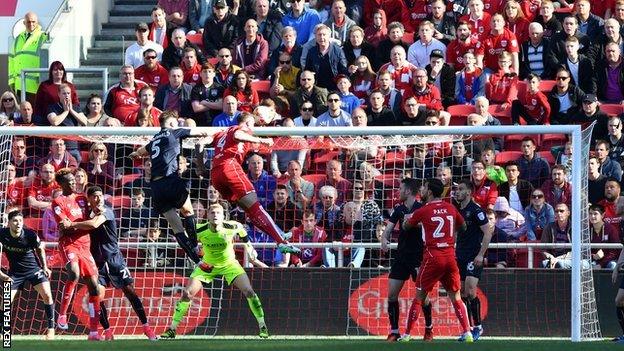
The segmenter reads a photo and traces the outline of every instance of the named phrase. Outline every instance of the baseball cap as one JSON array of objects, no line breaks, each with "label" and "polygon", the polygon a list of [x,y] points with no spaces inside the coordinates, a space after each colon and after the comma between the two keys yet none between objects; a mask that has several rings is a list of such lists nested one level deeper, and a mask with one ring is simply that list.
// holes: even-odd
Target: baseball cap
[{"label": "baseball cap", "polygon": [[224,8],[227,7],[227,4],[225,0],[216,0],[213,6],[214,7],[220,8]]},{"label": "baseball cap", "polygon": [[597,102],[598,100],[596,96],[597,95],[591,94],[586,94],[583,99],[583,102],[591,102],[589,103]]},{"label": "baseball cap", "polygon": [[444,53],[439,49],[433,49],[430,54],[430,58],[431,58],[435,57],[444,59]]},{"label": "baseball cap", "polygon": [[149,29],[148,25],[144,22],[139,22],[135,27],[135,31],[139,31],[141,30],[148,31]]}]

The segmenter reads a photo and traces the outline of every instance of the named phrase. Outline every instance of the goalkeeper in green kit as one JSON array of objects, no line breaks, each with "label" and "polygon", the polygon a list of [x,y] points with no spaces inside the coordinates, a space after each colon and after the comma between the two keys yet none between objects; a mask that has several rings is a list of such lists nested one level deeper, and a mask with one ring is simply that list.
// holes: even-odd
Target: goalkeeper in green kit
[{"label": "goalkeeper in green kit", "polygon": [[177,302],[171,325],[160,337],[164,339],[173,339],[176,335],[176,329],[188,311],[193,297],[202,289],[202,282],[209,283],[218,276],[223,276],[229,284],[233,284],[243,293],[247,300],[250,308],[259,325],[259,337],[268,338],[269,334],[264,319],[264,313],[260,299],[254,292],[249,279],[246,273],[235,257],[233,242],[235,236],[239,236],[245,244],[245,252],[253,258],[258,255],[250,243],[243,225],[235,221],[224,221],[224,208],[217,203],[209,207],[207,213],[208,222],[197,226],[198,241],[203,245],[204,256],[190,276],[189,281],[184,291],[181,299]]}]

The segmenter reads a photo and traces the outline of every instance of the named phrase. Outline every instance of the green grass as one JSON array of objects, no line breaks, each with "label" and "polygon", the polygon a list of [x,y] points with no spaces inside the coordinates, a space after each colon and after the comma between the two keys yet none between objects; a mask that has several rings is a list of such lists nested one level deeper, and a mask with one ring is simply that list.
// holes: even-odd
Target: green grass
[{"label": "green grass", "polygon": [[425,350],[430,351],[477,350],[500,351],[571,351],[580,350],[585,351],[624,350],[624,345],[616,345],[608,341],[598,342],[576,343],[559,340],[481,340],[473,344],[462,344],[449,340],[437,340],[431,343],[425,343],[421,341],[414,341],[407,343],[398,343],[390,344],[380,340],[361,340],[356,339],[328,340],[317,339],[311,340],[266,340],[250,339],[246,340],[234,339],[183,339],[152,342],[145,340],[118,340],[111,342],[91,342],[76,340],[60,340],[49,342],[30,340],[13,340],[12,348],[16,350],[34,350],[38,351],[69,350],[113,350],[117,351],[128,350],[138,351],[145,350],[153,351],[164,350],[168,351],[179,350],[199,350],[204,351],[225,350],[258,350],[277,351],[281,350],[310,351],[332,351],[343,350],[348,351]]}]

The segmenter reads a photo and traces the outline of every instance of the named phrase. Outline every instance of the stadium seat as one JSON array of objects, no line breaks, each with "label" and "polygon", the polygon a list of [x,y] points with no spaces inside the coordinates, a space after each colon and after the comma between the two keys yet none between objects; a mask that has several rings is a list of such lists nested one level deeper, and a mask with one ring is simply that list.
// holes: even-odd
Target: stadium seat
[{"label": "stadium seat", "polygon": [[495,117],[500,120],[500,122],[504,125],[511,125],[511,109],[510,107],[506,109],[502,109],[501,105],[493,104],[495,105],[490,105],[488,109],[488,112]]},{"label": "stadium seat", "polygon": [[34,230],[40,236],[41,236],[43,228],[43,223],[41,218],[33,218],[28,217],[24,218],[24,227]]},{"label": "stadium seat", "polygon": [[405,32],[402,38],[402,41],[407,44],[412,44],[414,43],[415,33]]},{"label": "stadium seat", "polygon": [[518,91],[518,96],[521,96],[525,94],[527,89],[527,84],[525,81],[521,80],[522,81],[518,81],[518,87],[517,85]]},{"label": "stadium seat", "polygon": [[379,175],[375,177],[375,181],[376,180],[383,183],[385,187],[398,188],[400,185],[400,178],[398,174],[393,171],[387,171],[387,172]]},{"label": "stadium seat", "polygon": [[257,91],[258,95],[262,98],[267,98],[270,96],[270,92],[271,82],[268,80],[255,80],[251,82],[251,87]]},{"label": "stadium seat", "polygon": [[127,208],[131,207],[131,201],[132,203],[131,197],[123,195],[119,195],[121,196],[111,196],[109,200],[111,204],[112,207],[116,209],[123,208]]},{"label": "stadium seat", "polygon": [[89,151],[83,151],[85,150],[81,151],[80,150],[81,162],[81,163],[86,164],[89,162]]},{"label": "stadium seat", "polygon": [[618,104],[601,104],[600,106],[600,110],[610,116],[618,116],[623,113],[624,113],[624,108],[622,105]]},{"label": "stadium seat", "polygon": [[551,152],[549,151],[551,150],[546,150],[542,151],[539,151],[538,154],[541,158],[545,159],[551,166],[555,164],[556,162],[555,158]]},{"label": "stadium seat", "polygon": [[219,60],[216,56],[215,58],[208,58],[207,61],[208,62],[214,66],[216,66],[218,64]]},{"label": "stadium seat", "polygon": [[452,105],[447,107],[447,112],[451,115],[451,119],[449,125],[458,126],[465,126],[466,124],[468,114],[474,113],[476,111],[474,105]]},{"label": "stadium seat", "polygon": [[520,150],[522,142],[522,139],[527,135],[519,134],[511,134],[509,135],[505,135],[504,138],[504,149],[508,151],[516,151]]},{"label": "stadium seat", "polygon": [[564,146],[567,140],[566,135],[562,134],[543,134],[540,139],[539,148],[540,151],[550,151],[551,148],[555,146]]},{"label": "stadium seat", "polygon": [[384,161],[384,168],[387,169],[391,169],[397,167],[401,168],[404,166],[406,157],[406,152],[402,150],[397,150],[399,151],[388,151],[385,156]]},{"label": "stadium seat", "polygon": [[326,179],[326,175],[324,174],[310,174],[306,175],[303,175],[302,178],[308,181],[313,183],[315,186],[316,191],[317,185],[321,183],[322,181]]},{"label": "stadium seat", "polygon": [[187,35],[186,37],[189,42],[198,46],[203,50],[203,41],[202,34],[198,33],[197,34]]},{"label": "stadium seat", "polygon": [[495,163],[499,165],[503,165],[508,162],[510,161],[514,161],[518,159],[522,156],[522,152],[520,151],[502,151],[496,155],[496,158]]},{"label": "stadium seat", "polygon": [[539,90],[544,93],[550,92],[556,84],[556,81],[554,80],[542,80],[540,83]]},{"label": "stadium seat", "polygon": [[126,185],[131,183],[142,176],[142,174],[124,174],[121,178],[120,184],[122,185]]}]

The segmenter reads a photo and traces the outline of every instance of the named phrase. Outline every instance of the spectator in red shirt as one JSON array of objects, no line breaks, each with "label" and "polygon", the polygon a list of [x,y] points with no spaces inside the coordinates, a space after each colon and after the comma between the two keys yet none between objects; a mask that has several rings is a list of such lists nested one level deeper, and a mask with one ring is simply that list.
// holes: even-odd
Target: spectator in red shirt
[{"label": "spectator in red shirt", "polygon": [[184,77],[183,82],[194,86],[201,81],[200,73],[201,71],[201,66],[198,62],[196,50],[192,47],[186,47],[183,51],[183,58],[180,66],[183,72]]},{"label": "spectator in red shirt", "polygon": [[224,92],[224,97],[231,95],[237,99],[238,103],[238,110],[242,112],[252,112],[259,103],[259,97],[256,90],[251,87],[251,79],[248,73],[244,70],[240,70],[235,73],[231,84]]},{"label": "spectator in red shirt", "polygon": [[163,48],[167,48],[169,44],[169,38],[172,30],[174,26],[169,26],[166,20],[166,14],[163,8],[157,6],[153,8],[151,13],[152,23],[149,24],[150,30],[148,37],[149,40],[160,44]]},{"label": "spectator in red shirt", "polygon": [[[380,42],[386,38],[388,30],[387,27],[387,21],[385,11],[382,9],[375,9],[372,15],[372,20],[370,24],[364,28],[364,39],[369,43],[375,48],[377,48]],[[370,59],[375,59],[371,57]]]},{"label": "spectator in red shirt", "polygon": [[520,116],[528,125],[549,125],[551,109],[546,95],[539,90],[539,87],[541,79],[538,75],[531,73],[527,78],[527,88],[524,94],[519,94],[518,99],[512,102],[512,123],[516,125],[520,123]]},{"label": "spectator in red shirt", "polygon": [[59,188],[54,179],[55,175],[54,167],[48,163],[41,164],[39,171],[39,177],[36,178],[28,192],[27,202],[29,207],[30,216],[35,217],[40,217],[43,212],[44,211],[51,206],[52,196],[54,190]]},{"label": "spectator in red shirt", "polygon": [[402,17],[401,21],[405,27],[405,31],[412,33],[416,32],[419,27],[420,23],[426,18],[429,13],[429,1],[425,0],[416,0],[411,2],[411,6],[406,8],[402,13]]},{"label": "spectator in red shirt", "polygon": [[621,202],[621,195],[620,197],[621,186],[617,179],[613,178],[607,178],[604,189],[604,199],[597,203],[605,209],[604,216],[604,221],[609,224],[614,225],[619,225],[621,218],[618,214],[618,202]]},{"label": "spectator in red shirt", "polygon": [[465,15],[460,18],[460,21],[465,21],[473,24],[471,29],[473,38],[478,40],[485,37],[490,33],[491,19],[491,15],[484,11],[484,4],[483,0],[470,0],[468,4],[469,14]]},{"label": "spectator in red shirt", "polygon": [[529,31],[528,29],[530,22],[526,17],[519,3],[514,0],[510,0],[505,4],[503,12],[503,16],[506,22],[506,28],[510,30],[516,37],[518,44],[520,44],[528,40],[529,36]]},{"label": "spectator in red shirt", "polygon": [[16,177],[16,167],[12,164],[7,165],[7,177],[6,182],[0,185],[0,195],[2,198],[6,198],[6,207],[12,207],[21,210],[24,204],[25,186],[25,181],[28,180],[24,177]]},{"label": "spectator in red shirt", "polygon": [[163,85],[165,85],[169,82],[167,69],[160,64],[156,51],[153,49],[148,49],[143,52],[144,65],[139,66],[135,71],[135,78],[145,83],[155,89]]},{"label": "spectator in red shirt", "polygon": [[[386,71],[391,74],[394,84],[394,88],[400,92],[402,96],[405,96],[410,89],[417,69],[418,68],[406,60],[406,50],[401,46],[398,45],[393,47],[390,53],[390,62],[382,65],[379,72]],[[426,78],[426,72],[424,74]]]},{"label": "spectator in red shirt", "polygon": [[[317,221],[313,211],[306,211],[303,215],[302,224],[292,230],[292,237],[290,240],[291,243],[321,243],[326,241],[327,235],[322,227],[317,226]],[[323,248],[308,248],[302,247],[301,253],[299,255],[287,254],[285,255],[290,255],[289,266],[302,267],[317,267],[322,264]]]},{"label": "spectator in red shirt", "polygon": [[428,76],[427,71],[423,68],[418,68],[414,73],[413,87],[411,87],[411,91],[407,91],[404,95],[406,100],[413,96],[416,98],[417,102],[426,105],[427,109],[436,110],[442,110],[441,95],[439,89],[432,84],[428,84]]},{"label": "spectator in red shirt", "polygon": [[[159,126],[159,118],[162,112],[162,111],[154,106],[154,91],[149,87],[143,87],[139,93],[140,101],[140,106],[124,119],[124,126]],[[142,124],[138,124],[139,120],[143,121]]]},{"label": "spectator in red shirt", "polygon": [[473,198],[474,201],[485,210],[486,209],[493,210],[498,195],[497,184],[487,178],[484,163],[475,159],[472,163],[471,179],[474,185]]},{"label": "spectator in red shirt", "polygon": [[512,57],[511,71],[518,73],[519,71],[519,60],[518,56],[519,50],[519,45],[515,34],[505,27],[505,21],[503,16],[499,14],[494,14],[491,19],[491,30],[487,36],[482,37],[485,55],[484,69],[489,69],[495,72],[499,67],[497,62],[501,53],[506,52],[510,53]]},{"label": "spectator in red shirt", "polygon": [[498,63],[499,67],[499,71],[490,75],[489,74],[486,85],[486,97],[489,99],[490,103],[501,104],[500,109],[505,110],[511,108],[512,101],[517,99],[518,81],[518,76],[516,72],[511,70],[512,56],[509,52],[504,52],[499,55]]},{"label": "spectator in red shirt", "polygon": [[68,82],[66,72],[63,64],[59,61],[55,61],[50,65],[49,72],[49,78],[40,84],[36,94],[34,110],[35,119],[35,123],[39,125],[48,125],[46,118],[49,110],[49,106],[60,103],[59,92],[60,85],[64,83],[71,89],[71,106],[80,105],[75,87],[72,83]]},{"label": "spectator in red shirt", "polygon": [[484,50],[482,44],[478,39],[471,36],[472,23],[463,20],[458,23],[456,31],[457,39],[448,44],[446,52],[446,59],[449,64],[454,67],[456,71],[463,69],[464,65],[463,57],[466,52],[471,52],[475,55],[476,61],[476,66],[483,67]]},{"label": "spectator in red shirt", "polygon": [[78,167],[78,163],[75,157],[70,154],[66,149],[65,141],[62,139],[51,139],[49,144],[50,150],[48,154],[44,159],[40,160],[40,164],[50,164],[54,168],[54,172],[63,168],[69,168],[73,170]]},{"label": "spectator in red shirt", "polygon": [[110,88],[107,92],[105,100],[104,109],[107,115],[117,118],[118,120],[123,121],[127,115],[139,106],[139,91],[148,84],[135,80],[135,75],[134,68],[129,65],[123,65],[120,70],[120,83]]},{"label": "spectator in red shirt", "polygon": [[567,180],[567,169],[562,165],[554,165],[551,170],[551,178],[543,183],[541,188],[545,195],[546,202],[553,204],[565,203],[566,205],[571,206],[572,192],[572,186]]},{"label": "spectator in red shirt", "polygon": [[[591,238],[591,243],[620,243],[619,237],[619,233],[616,226],[611,225],[604,222],[604,218],[605,210],[603,206],[595,204],[589,207],[589,220],[592,233]],[[594,249],[592,252],[592,259],[593,263],[601,268],[612,270],[616,267],[617,260],[621,250],[619,249]]]},{"label": "spectator in red shirt", "polygon": [[337,197],[335,200],[336,205],[340,206],[351,198],[352,190],[352,186],[351,182],[346,179],[342,176],[342,164],[337,160],[331,160],[327,163],[326,170],[326,178],[319,183],[320,184],[315,184],[315,188],[319,189],[327,185],[331,186],[335,188],[337,192]]},{"label": "spectator in red shirt", "polygon": [[189,0],[159,0],[158,4],[164,11],[166,15],[165,16],[166,21],[170,22],[179,27],[189,27],[188,17],[189,5]]}]

